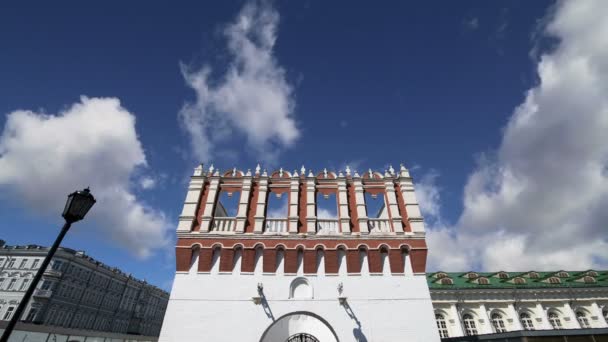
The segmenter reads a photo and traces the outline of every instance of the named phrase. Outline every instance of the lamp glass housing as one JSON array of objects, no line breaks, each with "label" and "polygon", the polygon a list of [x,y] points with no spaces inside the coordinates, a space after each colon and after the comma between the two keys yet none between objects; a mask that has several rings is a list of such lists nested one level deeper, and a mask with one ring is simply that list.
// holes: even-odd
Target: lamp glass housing
[{"label": "lamp glass housing", "polygon": [[69,195],[62,215],[66,221],[71,222],[75,222],[83,219],[88,212],[95,203],[96,201],[92,194],[90,192],[89,188],[79,191],[74,192]]}]

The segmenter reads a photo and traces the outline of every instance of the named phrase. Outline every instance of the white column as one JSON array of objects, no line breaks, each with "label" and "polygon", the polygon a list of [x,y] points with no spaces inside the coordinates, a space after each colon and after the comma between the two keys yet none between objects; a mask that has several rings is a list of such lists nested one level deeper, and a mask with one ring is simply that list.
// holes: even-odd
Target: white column
[{"label": "white column", "polygon": [[268,178],[263,176],[259,178],[258,189],[258,194],[256,208],[256,212],[254,218],[254,233],[262,233],[263,231],[264,222],[265,218],[264,214],[266,206],[266,200],[268,188]]},{"label": "white column", "polygon": [[289,206],[288,229],[289,233],[293,234],[297,234],[298,230],[298,223],[299,215],[298,211],[299,197],[299,177],[293,176],[290,183]]},{"label": "white column", "polygon": [[481,313],[480,317],[486,321],[486,323],[483,327],[483,333],[488,333],[486,334],[494,333],[494,331],[492,323],[489,314],[485,305],[486,304],[481,303],[478,309],[482,312]]},{"label": "white column", "polygon": [[190,232],[193,224],[196,218],[196,212],[198,207],[201,194],[206,178],[203,174],[203,166],[202,164],[197,167],[194,170],[193,176],[191,178],[181,214],[179,218],[177,229],[178,232]]},{"label": "white column", "polygon": [[398,234],[403,234],[403,229],[401,221],[401,216],[399,212],[398,206],[395,193],[395,187],[394,182],[392,178],[388,179],[385,178],[385,189],[387,197],[387,208],[389,211],[391,218],[391,224],[394,232]]},{"label": "white column", "polygon": [[357,177],[353,179],[353,183],[355,190],[355,198],[359,227],[361,234],[369,234],[368,220],[365,203],[364,191],[362,182],[361,178]]},{"label": "white column", "polygon": [[524,330],[520,320],[519,315],[513,304],[514,303],[509,303],[508,306],[508,311],[513,320],[512,323],[513,330]]},{"label": "white column", "polygon": [[565,310],[564,311],[564,319],[565,323],[569,326],[565,326],[565,328],[580,329],[581,327],[579,323],[575,313],[572,308],[568,302],[565,302],[564,305]]},{"label": "white column", "polygon": [[462,323],[459,311],[458,310],[455,303],[451,303],[453,304],[450,304],[450,315],[452,319],[453,318],[454,322],[453,323],[451,319],[449,321],[451,330],[449,330],[450,334],[450,337],[454,337],[465,336]]},{"label": "white column", "polygon": [[219,186],[220,178],[219,176],[211,176],[210,181],[209,190],[206,201],[202,218],[200,230],[202,232],[208,232],[210,229],[210,224],[214,214],[215,203]]},{"label": "white column", "polygon": [[349,203],[348,204],[348,199],[346,185],[346,179],[343,177],[338,177],[337,181],[338,187],[338,192],[337,196],[339,203],[339,213],[340,229],[343,234],[351,234],[350,225],[350,219],[348,207]]},{"label": "white column", "polygon": [[249,203],[252,182],[252,178],[249,176],[244,176],[243,179],[242,189],[240,198],[239,203],[238,211],[236,217],[236,227],[235,231],[238,233],[243,233],[245,225],[247,218],[247,210]]},{"label": "white column", "polygon": [[538,327],[539,329],[543,329],[548,330],[553,329],[548,319],[547,314],[545,309],[539,301],[536,305],[536,314],[541,320],[540,322],[536,321],[535,323],[535,327],[539,326]]},{"label": "white column", "polygon": [[597,302],[595,302],[595,301],[591,303],[591,307],[592,315],[593,316],[597,317],[597,319],[593,317],[591,322],[592,324],[592,327],[597,328],[604,328],[608,327],[608,324],[604,318],[603,313]]},{"label": "white column", "polygon": [[316,198],[315,194],[316,178],[314,177],[307,177],[306,180],[307,203],[306,204],[307,212],[306,216],[307,234],[316,233],[316,216],[315,212],[316,206],[316,202],[315,204]]},{"label": "white column", "polygon": [[425,230],[423,220],[418,203],[415,193],[412,179],[409,174],[409,171],[405,167],[401,167],[399,179],[402,194],[409,223],[413,234],[424,234]]}]

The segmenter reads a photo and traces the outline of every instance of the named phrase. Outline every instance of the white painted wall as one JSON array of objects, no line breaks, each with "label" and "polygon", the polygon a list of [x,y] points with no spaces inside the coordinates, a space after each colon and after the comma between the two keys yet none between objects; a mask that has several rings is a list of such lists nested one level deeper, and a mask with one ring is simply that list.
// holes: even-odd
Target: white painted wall
[{"label": "white painted wall", "polygon": [[[320,276],[305,276],[311,286],[312,299],[290,299],[290,284],[297,276],[293,275],[231,274],[180,273],[176,275],[159,341],[192,341],[196,340],[221,341],[232,340],[259,341],[265,330],[277,319],[286,314],[297,311],[311,312],[325,319],[335,331],[340,341],[439,341],[428,287],[424,276],[360,275]],[[254,304],[251,298],[258,295],[257,283],[263,283],[263,290],[268,306]],[[338,283],[343,283],[343,296],[346,296],[350,311],[338,302]]]}]

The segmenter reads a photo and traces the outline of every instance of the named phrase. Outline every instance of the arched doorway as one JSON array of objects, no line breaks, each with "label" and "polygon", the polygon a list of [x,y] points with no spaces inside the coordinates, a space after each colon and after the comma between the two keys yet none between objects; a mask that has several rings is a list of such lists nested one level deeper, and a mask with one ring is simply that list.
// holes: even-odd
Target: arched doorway
[{"label": "arched doorway", "polygon": [[333,329],[326,320],[315,314],[308,312],[301,311],[287,314],[279,318],[268,327],[261,337],[260,342],[339,342],[338,338]]},{"label": "arched doorway", "polygon": [[288,338],[287,342],[319,342],[319,340],[313,336],[309,334],[303,333],[297,333]]}]

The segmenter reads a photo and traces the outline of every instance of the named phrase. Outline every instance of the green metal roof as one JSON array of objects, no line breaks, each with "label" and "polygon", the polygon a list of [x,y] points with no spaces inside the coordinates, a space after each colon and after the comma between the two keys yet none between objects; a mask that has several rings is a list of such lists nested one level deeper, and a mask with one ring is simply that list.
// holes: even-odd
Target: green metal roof
[{"label": "green metal roof", "polygon": [[[477,272],[473,271],[469,272],[435,272],[427,274],[427,281],[430,289],[473,289],[492,288],[496,289],[503,288],[536,288],[593,287],[608,287],[608,271],[598,271],[594,270],[578,271],[565,271],[544,272],[529,271],[525,272]],[[551,283],[556,281],[550,278],[555,278],[559,279],[559,283]],[[468,277],[472,273],[479,277]],[[450,278],[453,284],[449,284],[450,280],[441,280]],[[535,273],[538,277],[533,277]]]}]

